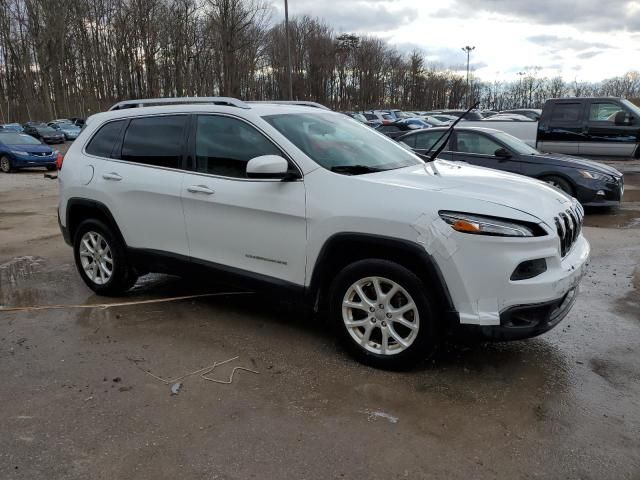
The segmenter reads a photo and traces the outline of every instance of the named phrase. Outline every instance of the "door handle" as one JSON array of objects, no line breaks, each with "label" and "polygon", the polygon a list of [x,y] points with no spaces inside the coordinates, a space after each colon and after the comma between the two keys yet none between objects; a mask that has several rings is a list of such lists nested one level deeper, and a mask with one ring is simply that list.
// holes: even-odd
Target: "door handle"
[{"label": "door handle", "polygon": [[102,178],[106,180],[118,181],[122,180],[122,177],[118,174],[114,172],[110,172],[112,173],[106,173],[102,175]]},{"label": "door handle", "polygon": [[215,194],[214,193],[214,191],[204,185],[194,185],[187,187],[187,189],[190,193],[201,193],[207,195]]}]

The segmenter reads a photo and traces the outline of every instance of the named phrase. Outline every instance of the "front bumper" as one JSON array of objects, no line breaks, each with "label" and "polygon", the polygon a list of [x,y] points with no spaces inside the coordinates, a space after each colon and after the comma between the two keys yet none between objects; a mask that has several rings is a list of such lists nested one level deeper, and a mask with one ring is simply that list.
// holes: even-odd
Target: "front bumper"
[{"label": "front bumper", "polygon": [[578,184],[576,190],[576,197],[583,206],[596,206],[605,207],[618,206],[622,200],[624,191],[624,182],[623,177],[619,177],[612,182],[595,182],[587,184]]},{"label": "front bumper", "polygon": [[49,144],[60,143],[65,143],[65,138],[63,134],[62,136],[50,137],[43,137],[42,139],[45,143]]},{"label": "front bumper", "polygon": [[[460,326],[467,325],[489,327],[488,331],[493,331],[492,337],[510,337],[509,331],[499,327],[508,327],[510,319],[526,314],[535,316],[537,320],[529,326],[530,330],[521,329],[513,336],[520,338],[536,335],[554,327],[568,312],[574,300],[563,305],[564,298],[577,288],[586,269],[591,247],[581,233],[565,257],[561,257],[558,236],[554,234],[526,239],[485,237],[456,233],[450,237],[455,237],[455,252],[448,258],[435,257],[451,295],[454,306],[459,313]],[[532,278],[521,280],[510,280],[511,274],[522,261],[544,259],[548,270]],[[561,304],[563,308],[560,313],[554,311]]]},{"label": "front bumper", "polygon": [[474,332],[488,340],[500,341],[519,340],[534,337],[549,331],[560,323],[570,311],[577,297],[579,288],[576,286],[560,298],[552,301],[538,304],[516,306],[503,311],[500,315],[500,325],[494,326],[477,326]]},{"label": "front bumper", "polygon": [[56,164],[56,156],[38,156],[34,155],[24,156],[12,155],[12,163],[16,168],[29,167],[40,167],[54,165]]}]

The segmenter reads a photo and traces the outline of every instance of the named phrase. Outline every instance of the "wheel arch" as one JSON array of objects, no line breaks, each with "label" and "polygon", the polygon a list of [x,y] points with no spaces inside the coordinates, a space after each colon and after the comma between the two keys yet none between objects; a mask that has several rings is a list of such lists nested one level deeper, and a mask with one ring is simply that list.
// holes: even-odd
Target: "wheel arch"
[{"label": "wheel arch", "polygon": [[545,172],[538,174],[535,178],[544,182],[546,178],[553,177],[557,177],[567,182],[572,190],[572,194],[575,196],[577,189],[577,185],[574,179],[562,172],[552,171],[545,171]]},{"label": "wheel arch", "polygon": [[66,219],[66,225],[71,243],[73,242],[77,229],[82,222],[87,219],[95,219],[103,222],[115,232],[126,247],[126,242],[112,214],[107,206],[98,201],[81,198],[72,198],[67,202]]},{"label": "wheel arch", "polygon": [[384,236],[351,232],[333,234],[324,244],[315,262],[307,294],[308,300],[313,306],[315,311],[326,311],[331,281],[339,271],[348,265],[356,261],[371,258],[383,259],[395,262],[416,274],[430,291],[443,320],[453,326],[452,320],[457,320],[458,316],[446,283],[442,274],[436,262],[421,245],[407,240]]}]

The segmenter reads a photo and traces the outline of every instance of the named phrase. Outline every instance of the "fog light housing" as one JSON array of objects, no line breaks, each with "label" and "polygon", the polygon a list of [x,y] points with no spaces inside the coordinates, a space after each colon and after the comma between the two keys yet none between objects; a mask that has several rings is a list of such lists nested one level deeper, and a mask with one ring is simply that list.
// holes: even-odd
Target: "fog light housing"
[{"label": "fog light housing", "polygon": [[606,194],[604,190],[598,190],[596,194],[596,195],[601,196],[605,196]]},{"label": "fog light housing", "polygon": [[542,259],[538,259],[525,261],[519,264],[513,272],[510,278],[511,281],[515,281],[528,279],[533,278],[547,271],[547,266],[546,261],[543,257]]}]

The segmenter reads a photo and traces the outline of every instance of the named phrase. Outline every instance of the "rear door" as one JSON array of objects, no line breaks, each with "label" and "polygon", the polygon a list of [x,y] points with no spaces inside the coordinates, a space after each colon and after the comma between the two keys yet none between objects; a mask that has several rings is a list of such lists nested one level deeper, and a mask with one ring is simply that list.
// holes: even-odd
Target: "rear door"
[{"label": "rear door", "polygon": [[[183,159],[186,142],[186,128],[189,115],[164,115],[148,117],[137,117],[118,125],[104,124],[87,146],[86,153],[94,157],[92,164],[95,169],[94,180],[98,187],[93,189],[103,197],[98,199],[108,206],[129,247],[148,249],[188,256],[188,248],[181,199],[181,187],[184,174]],[[113,146],[113,138],[123,138],[119,144]]]},{"label": "rear door", "polygon": [[[288,158],[263,132],[241,119],[225,115],[203,114],[195,116],[195,133],[191,148],[195,162],[191,171],[186,174],[182,193],[191,256],[195,259],[231,268],[232,273],[271,277],[304,286],[306,261],[306,215],[304,182],[246,178],[246,165],[250,159],[263,155],[277,155]],[[298,172],[297,167],[289,160],[291,170]]]},{"label": "rear door", "polygon": [[[522,173],[521,164],[518,155],[508,150],[501,144],[494,140],[484,133],[472,131],[456,131],[454,136],[453,151],[451,155],[452,160],[457,161],[462,161],[474,165],[515,173]],[[496,151],[500,149],[506,150],[512,155],[509,157],[496,156]]]},{"label": "rear door", "polygon": [[[545,111],[538,125],[538,142],[537,146],[540,151],[547,152],[571,154],[576,154],[580,153],[581,143],[585,141],[586,137],[586,102],[579,100],[568,100],[549,103],[545,107]],[[549,110],[548,115],[546,110]]]},{"label": "rear door", "polygon": [[615,117],[618,112],[622,111],[631,115],[621,104],[613,100],[590,100],[588,110],[587,134],[585,140],[581,145],[580,153],[587,155],[597,155],[632,156],[637,144],[638,119],[632,119],[625,125],[616,125]]}]

